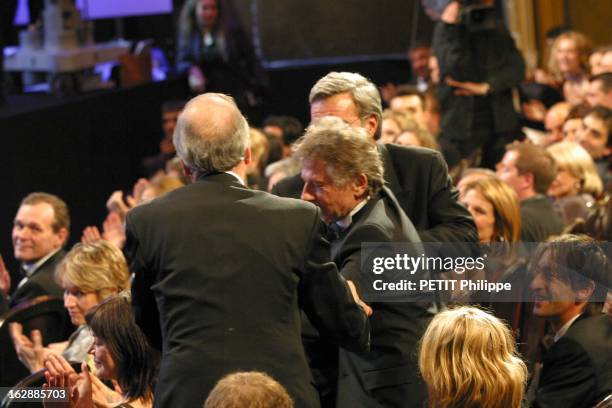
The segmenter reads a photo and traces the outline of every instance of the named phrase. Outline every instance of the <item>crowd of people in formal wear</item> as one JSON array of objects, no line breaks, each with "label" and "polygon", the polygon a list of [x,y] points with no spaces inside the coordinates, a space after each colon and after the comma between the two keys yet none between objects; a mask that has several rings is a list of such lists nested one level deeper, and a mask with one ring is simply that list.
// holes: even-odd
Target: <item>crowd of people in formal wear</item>
[{"label": "crowd of people in formal wear", "polygon": [[[157,154],[142,160],[142,175],[128,195],[118,190],[110,195],[106,220],[93,220],[73,247],[69,249],[70,205],[51,193],[33,192],[16,205],[12,236],[14,258],[21,263],[22,281],[13,283],[0,257],[0,311],[9,312],[42,295],[62,297],[75,331],[61,343],[48,343],[38,329],[27,333],[19,322],[9,325],[15,353],[33,375],[44,369],[45,388],[67,387],[71,407],[340,407],[612,407],[612,277],[607,242],[612,236],[612,136],[612,45],[592,49],[588,36],[566,28],[552,31],[547,67],[528,73],[519,50],[503,25],[477,30],[462,23],[459,2],[452,2],[442,12],[430,43],[417,43],[407,52],[412,66],[411,83],[379,87],[359,73],[331,71],[316,82],[307,96],[311,122],[306,126],[289,115],[270,115],[259,129],[249,124],[241,109],[251,104],[265,82],[254,64],[226,72],[245,39],[214,0],[196,0],[185,4],[178,62],[199,94],[188,101],[169,100],[161,108],[163,134]],[[400,243],[431,256],[486,256],[496,260],[480,270],[460,271],[461,279],[513,284],[512,298],[480,298],[469,292],[434,293],[424,290],[388,298],[371,293],[371,271],[365,266],[376,251],[387,251]],[[433,270],[427,278],[448,281],[456,270]]]}]

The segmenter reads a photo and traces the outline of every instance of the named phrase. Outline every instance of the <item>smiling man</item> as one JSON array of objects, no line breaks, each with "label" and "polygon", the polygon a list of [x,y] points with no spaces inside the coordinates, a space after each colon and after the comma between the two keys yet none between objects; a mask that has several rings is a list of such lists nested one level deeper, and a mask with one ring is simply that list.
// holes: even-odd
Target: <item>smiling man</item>
[{"label": "smiling man", "polygon": [[14,257],[21,262],[21,269],[23,276],[11,298],[11,307],[21,302],[43,295],[62,296],[63,291],[54,279],[55,268],[64,256],[63,247],[68,239],[70,224],[70,218],[68,208],[65,202],[55,195],[37,192],[30,194],[23,199],[14,220],[12,232],[12,239],[14,251]]},{"label": "smiling man", "polygon": [[535,295],[534,314],[550,321],[555,340],[543,357],[541,369],[537,368],[529,389],[536,390],[532,407],[592,407],[612,391],[612,317],[601,313],[610,277],[610,266],[607,257],[594,240],[586,236],[563,235],[539,247],[534,254],[530,268],[532,278],[530,286]]},{"label": "smiling man", "polygon": [[[430,316],[427,310],[430,305],[425,298],[395,301],[372,296],[371,275],[361,267],[367,261],[361,244],[374,243],[411,243],[419,245],[420,239],[415,227],[404,213],[392,192],[384,186],[383,162],[375,145],[371,143],[365,129],[352,127],[340,118],[328,116],[314,121],[298,144],[295,155],[303,161],[301,176],[304,182],[301,198],[318,206],[321,210],[321,217],[338,235],[332,238],[331,252],[332,258],[344,278],[355,282],[362,294],[369,293],[374,312],[370,319],[371,328],[371,351],[357,353],[339,349],[337,358],[330,358],[336,354],[321,341],[310,339],[310,326],[304,325],[305,336],[304,343],[316,384],[321,395],[323,407],[421,407],[426,397],[425,387],[418,375],[416,356],[417,345]],[[383,245],[376,250],[377,255],[390,249]],[[334,389],[337,380],[337,396]]]}]

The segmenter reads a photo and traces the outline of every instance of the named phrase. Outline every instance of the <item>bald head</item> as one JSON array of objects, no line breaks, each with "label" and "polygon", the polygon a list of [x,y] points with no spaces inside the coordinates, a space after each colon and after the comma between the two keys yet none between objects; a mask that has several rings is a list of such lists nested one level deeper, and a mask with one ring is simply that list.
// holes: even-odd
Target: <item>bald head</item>
[{"label": "bald head", "polygon": [[196,173],[222,172],[231,170],[245,159],[249,145],[249,131],[248,124],[231,97],[222,94],[208,93],[196,97],[189,101],[184,110],[179,117],[173,139],[177,153],[185,165],[192,171]]}]

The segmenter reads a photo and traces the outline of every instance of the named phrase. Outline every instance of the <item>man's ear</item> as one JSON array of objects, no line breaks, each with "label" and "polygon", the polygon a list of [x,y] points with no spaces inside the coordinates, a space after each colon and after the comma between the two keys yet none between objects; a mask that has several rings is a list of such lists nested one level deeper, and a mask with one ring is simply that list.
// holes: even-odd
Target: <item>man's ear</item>
[{"label": "man's ear", "polygon": [[246,148],[244,154],[244,158],[243,160],[246,165],[249,165],[252,161],[252,154],[250,146]]},{"label": "man's ear", "polygon": [[64,246],[68,238],[69,232],[68,234],[68,230],[64,227],[63,227],[58,230],[57,234],[59,242],[59,247],[60,247]]},{"label": "man's ear", "polygon": [[588,302],[595,290],[595,283],[591,280],[586,287],[577,291],[576,294],[576,302]]},{"label": "man's ear", "polygon": [[367,118],[367,119],[365,123],[365,127],[369,136],[373,141],[375,138],[376,130],[377,130],[380,124],[378,118],[373,114]]},{"label": "man's ear", "polygon": [[367,194],[368,184],[368,179],[366,175],[364,174],[360,174],[355,180],[352,185],[352,190],[355,197],[360,198],[366,195]]},{"label": "man's ear", "polygon": [[193,174],[193,170],[188,166],[181,160],[181,163],[184,174],[188,177],[191,177]]},{"label": "man's ear", "polygon": [[[525,173],[521,175],[523,177],[524,181],[524,182],[528,188],[533,188],[531,189],[535,190],[535,178],[533,174],[534,173],[528,172]],[[525,186],[523,186],[524,187],[525,189]]]}]

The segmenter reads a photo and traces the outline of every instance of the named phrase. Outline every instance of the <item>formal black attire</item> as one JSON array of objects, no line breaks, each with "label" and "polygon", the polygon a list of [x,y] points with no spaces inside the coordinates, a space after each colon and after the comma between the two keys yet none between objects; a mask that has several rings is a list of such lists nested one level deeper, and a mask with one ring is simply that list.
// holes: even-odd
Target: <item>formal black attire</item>
[{"label": "formal black attire", "polygon": [[[435,27],[433,41],[433,51],[438,60],[441,78],[437,89],[442,114],[441,127],[443,137],[457,146],[464,156],[469,156],[478,148],[483,147],[483,166],[492,167],[503,155],[505,143],[517,137],[519,126],[519,117],[513,108],[512,89],[524,79],[525,64],[510,35],[501,22],[496,29],[474,32],[470,31],[465,24],[449,24],[439,21]],[[449,86],[445,80],[449,76],[458,81],[465,82],[486,83],[490,84],[490,93],[483,96],[462,96],[454,94],[455,88]]]},{"label": "formal black attire", "polygon": [[612,316],[603,314],[598,316],[588,317],[583,315],[578,318],[561,338],[553,344],[545,354],[542,361],[543,366],[533,406],[538,408],[559,407],[584,408],[592,407],[606,396],[612,392]]},{"label": "formal black attire", "polygon": [[10,308],[21,302],[32,299],[39,296],[46,295],[58,297],[62,297],[64,291],[55,280],[55,272],[56,268],[65,255],[65,251],[60,250],[49,258],[28,277],[25,277],[26,280],[17,287],[11,297],[10,304]]},{"label": "formal black attire", "polygon": [[521,201],[520,206],[521,217],[522,221],[521,238],[523,242],[544,242],[550,235],[557,235],[562,232],[564,225],[563,221],[554,209],[553,204],[543,195],[538,195]]},{"label": "formal black attire", "polygon": [[[365,254],[362,250],[362,243],[390,243],[408,242],[417,245],[420,241],[418,233],[389,190],[383,190],[378,196],[370,199],[365,206],[352,217],[352,223],[332,244],[332,257],[345,278],[356,282],[374,312],[370,318],[371,330],[371,349],[367,352],[348,352],[344,350],[339,350],[339,367],[337,408],[362,407],[422,407],[426,397],[426,388],[418,373],[418,343],[431,316],[427,309],[432,303],[412,295],[410,300],[400,301],[392,294],[393,299],[384,300],[386,293],[380,298],[375,293],[370,301],[365,293],[372,292],[373,272],[361,269]],[[372,257],[388,251],[393,256],[394,249],[382,248],[373,252]],[[423,252],[415,248],[409,248],[414,255],[419,255]]]},{"label": "formal black attire", "polygon": [[[384,168],[385,185],[392,191],[401,207],[417,229],[423,242],[478,242],[477,232],[471,216],[464,206],[458,202],[458,192],[453,186],[449,176],[447,167],[440,153],[431,149],[401,146],[390,144],[377,144]],[[300,198],[304,184],[299,174],[283,179],[275,185],[272,192],[280,196]]]},{"label": "formal black attire", "polygon": [[135,276],[132,292],[137,321],[151,339],[158,336],[156,322],[160,322],[163,339],[163,351],[160,372],[155,394],[155,407],[199,407],[219,379],[232,371],[257,370],[268,373],[286,388],[298,407],[318,407],[319,402],[305,358],[300,335],[300,307],[304,310],[315,326],[326,336],[342,346],[355,350],[367,349],[369,330],[366,315],[353,301],[346,285],[329,257],[329,243],[322,235],[325,227],[315,206],[297,200],[283,199],[244,187],[233,175],[222,173],[202,177],[198,181],[130,211],[126,220],[126,252]]}]

